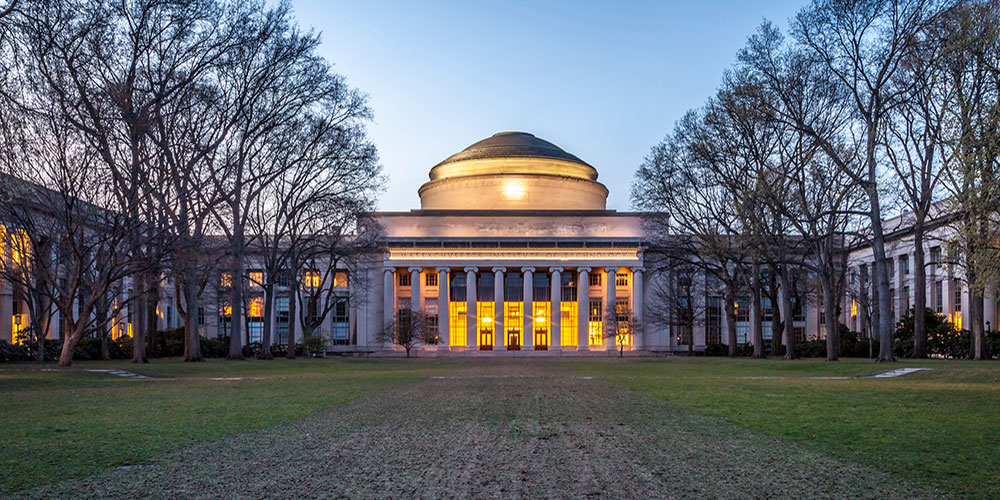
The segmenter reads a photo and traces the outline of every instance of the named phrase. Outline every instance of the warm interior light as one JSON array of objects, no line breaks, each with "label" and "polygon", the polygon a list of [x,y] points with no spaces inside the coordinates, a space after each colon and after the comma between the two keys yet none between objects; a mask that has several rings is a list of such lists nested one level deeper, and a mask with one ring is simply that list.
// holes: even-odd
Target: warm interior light
[{"label": "warm interior light", "polygon": [[535,321],[539,323],[543,323],[545,322],[545,318],[540,316],[535,318]]},{"label": "warm interior light", "polygon": [[488,317],[485,317],[481,320],[485,323],[490,323],[492,322],[492,318]]}]

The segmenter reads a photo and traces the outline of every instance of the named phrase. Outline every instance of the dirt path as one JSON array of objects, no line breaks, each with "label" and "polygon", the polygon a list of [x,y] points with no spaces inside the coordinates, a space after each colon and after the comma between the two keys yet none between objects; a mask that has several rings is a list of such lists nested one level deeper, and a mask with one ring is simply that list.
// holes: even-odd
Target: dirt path
[{"label": "dirt path", "polygon": [[290,424],[183,449],[166,455],[146,467],[115,470],[28,493],[32,497],[193,498],[788,498],[941,498],[940,492],[928,491],[867,468],[837,461],[785,441],[761,436],[721,421],[667,404],[596,379],[580,377],[561,364],[534,360],[483,360],[442,378],[432,378],[341,406]]}]

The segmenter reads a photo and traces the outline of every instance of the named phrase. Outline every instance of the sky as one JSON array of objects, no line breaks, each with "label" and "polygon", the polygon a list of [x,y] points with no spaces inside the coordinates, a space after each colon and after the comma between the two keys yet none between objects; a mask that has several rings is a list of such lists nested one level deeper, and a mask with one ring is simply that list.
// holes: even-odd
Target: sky
[{"label": "sky", "polygon": [[686,111],[700,106],[716,91],[722,76],[750,35],[765,18],[783,28],[807,0],[758,2],[733,0],[702,0],[691,2],[487,1],[291,0],[299,25],[322,33],[321,53],[351,85],[366,93],[375,116],[368,129],[389,180],[377,207],[385,212],[420,209],[417,190],[435,164],[475,142],[501,131],[526,131],[551,142],[594,166],[609,190],[608,209],[629,211],[631,178],[652,146],[661,140]]}]

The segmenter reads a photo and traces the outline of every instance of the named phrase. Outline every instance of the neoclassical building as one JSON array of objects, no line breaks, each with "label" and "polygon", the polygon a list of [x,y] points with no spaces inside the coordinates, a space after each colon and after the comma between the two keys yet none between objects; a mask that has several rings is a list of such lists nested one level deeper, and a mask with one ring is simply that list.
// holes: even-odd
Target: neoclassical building
[{"label": "neoclassical building", "polygon": [[[303,320],[316,312],[314,332],[327,338],[329,351],[390,355],[404,350],[384,337],[385,329],[417,310],[437,339],[415,347],[424,355],[597,355],[622,348],[632,355],[703,349],[709,344],[727,342],[728,333],[720,287],[704,274],[690,277],[689,300],[698,317],[687,326],[669,320],[670,286],[678,281],[644,263],[651,253],[642,226],[645,215],[606,209],[607,190],[594,167],[551,143],[524,132],[502,132],[473,144],[429,169],[429,180],[419,188],[421,208],[405,212],[377,212],[368,215],[380,227],[379,252],[347,263],[318,263],[302,275],[299,314],[291,314],[290,272],[278,277],[272,308],[271,340],[278,344],[287,344],[290,327],[303,334]],[[251,254],[247,260],[245,301],[234,319],[226,288],[234,281],[220,268],[203,297],[196,319],[203,336],[228,335],[233,321],[241,321],[245,344],[263,339],[264,273],[257,258]],[[940,204],[926,238],[928,308],[969,329],[969,298],[960,267],[946,264],[942,249],[952,233]],[[911,222],[906,215],[886,220],[894,316],[913,305]],[[849,276],[838,319],[852,330],[867,333],[872,251],[862,244],[848,250]],[[793,298],[793,331],[798,340],[823,338],[825,316],[817,289],[806,276],[803,296]],[[9,284],[0,280],[0,316],[12,319],[0,322],[0,340],[12,341],[33,322],[26,305]],[[127,277],[114,300],[124,306],[108,321],[112,337],[130,334],[136,314],[128,300],[132,288]],[[156,311],[159,328],[181,327],[171,281],[165,274]],[[736,298],[736,339],[739,344],[750,342],[749,293]],[[985,301],[984,327],[994,330],[999,325],[995,297],[991,290]],[[772,303],[765,295],[761,304],[763,338],[772,339]],[[628,336],[607,335],[622,318],[628,318]],[[49,338],[61,338],[62,322],[55,312]]]},{"label": "neoclassical building", "polygon": [[[603,351],[616,348],[617,339],[603,334],[604,316],[614,310],[632,315],[640,326],[647,298],[643,265],[643,237],[640,216],[606,209],[607,188],[598,181],[598,171],[583,160],[542,139],[524,132],[504,132],[475,143],[431,168],[428,182],[419,188],[421,208],[407,212],[381,212],[372,215],[385,230],[385,248],[377,278],[360,309],[360,331],[367,340],[404,310],[420,310],[438,330],[438,344],[421,346],[423,350],[439,352],[522,353],[550,353]],[[638,329],[623,342],[628,350],[668,348],[670,332],[652,327]]]}]

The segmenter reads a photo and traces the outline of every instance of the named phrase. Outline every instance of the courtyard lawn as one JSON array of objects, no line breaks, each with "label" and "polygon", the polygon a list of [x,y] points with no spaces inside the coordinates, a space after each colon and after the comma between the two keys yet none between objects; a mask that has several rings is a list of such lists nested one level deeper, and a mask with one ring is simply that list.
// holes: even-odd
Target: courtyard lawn
[{"label": "courtyard lawn", "polygon": [[[59,369],[52,365],[16,364],[0,365],[0,473],[0,494],[95,472],[122,465],[139,464],[172,449],[287,422],[357,398],[449,370],[448,362],[409,363],[403,360],[280,359],[273,361],[183,363],[178,360],[157,360],[141,366],[126,362],[78,362],[70,369]],[[153,377],[144,381],[85,371],[85,369],[121,369]]]},{"label": "courtyard lawn", "polygon": [[[843,360],[834,364],[816,360],[793,361],[704,358],[577,363],[570,366],[579,373],[599,377],[654,397],[767,434],[795,441],[825,454],[869,466],[920,483],[969,498],[1000,498],[1000,363],[937,360],[900,362],[892,365],[875,364],[868,360]],[[904,367],[929,367],[933,370],[890,379],[823,380],[806,377],[855,376],[869,375]]]}]

